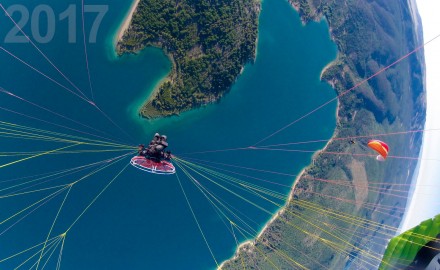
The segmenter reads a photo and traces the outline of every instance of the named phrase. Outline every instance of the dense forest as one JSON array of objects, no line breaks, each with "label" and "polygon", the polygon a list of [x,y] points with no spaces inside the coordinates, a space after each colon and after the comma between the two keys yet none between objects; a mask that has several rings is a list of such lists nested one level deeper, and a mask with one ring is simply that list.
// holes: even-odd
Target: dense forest
[{"label": "dense forest", "polygon": [[138,52],[147,46],[155,46],[163,48],[170,58],[173,64],[173,68],[167,79],[161,84],[141,110],[141,114],[145,117],[151,118],[175,114],[208,103],[215,101],[228,91],[240,73],[245,64],[253,60],[255,55],[260,2],[256,0],[141,0],[134,15],[130,26],[117,46],[118,54]]}]

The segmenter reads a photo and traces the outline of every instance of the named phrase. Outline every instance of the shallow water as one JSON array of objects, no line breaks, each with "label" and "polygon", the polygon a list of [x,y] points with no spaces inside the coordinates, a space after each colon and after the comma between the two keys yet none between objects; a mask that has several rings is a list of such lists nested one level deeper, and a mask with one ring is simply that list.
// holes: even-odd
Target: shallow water
[{"label": "shallow water", "polygon": [[[220,102],[170,118],[148,121],[138,117],[137,109],[160,80],[164,78],[170,69],[170,62],[159,49],[149,48],[139,54],[115,58],[113,51],[114,36],[130,4],[117,1],[112,2],[100,28],[96,44],[89,44],[88,48],[91,74],[96,104],[114,121],[133,138],[128,138],[90,105],[39,75],[4,53],[0,53],[0,62],[4,68],[0,74],[0,86],[33,102],[114,135],[129,144],[146,143],[155,131],[168,135],[171,150],[178,156],[205,160],[296,175],[311,161],[311,153],[303,153],[248,150],[195,154],[187,153],[211,150],[246,147],[252,145],[335,96],[330,86],[319,81],[320,72],[336,55],[336,47],[330,40],[327,25],[323,22],[302,26],[297,14],[285,0],[264,1],[260,19],[258,57],[253,65],[248,65],[231,90]],[[62,269],[214,269],[215,264],[198,229],[175,177],[154,176],[129,167],[123,173],[82,217],[68,233],[62,257]],[[194,211],[218,262],[232,256],[236,246],[234,238],[209,203],[180,171],[179,175]],[[44,241],[62,200],[61,195],[0,236],[2,258]],[[38,45],[71,80],[88,95],[88,83],[80,29],[77,43],[69,44],[66,36],[67,27],[65,22],[58,22],[55,38],[51,43]],[[128,161],[128,159],[73,187],[51,235],[63,233],[77,216]],[[115,154],[99,153],[40,157],[1,169],[0,181],[25,176],[68,168],[102,160]],[[334,130],[336,104],[332,104],[265,141],[261,145],[330,138]],[[67,84],[30,44],[4,44],[5,48],[63,84]],[[211,186],[218,197],[223,199],[254,221],[253,228],[257,231],[270,219],[269,215],[225,191]],[[1,93],[0,106],[31,116],[48,120],[77,129],[81,128]],[[78,134],[73,131],[0,110],[0,120],[70,134]],[[17,151],[17,147],[31,150],[54,149],[64,145],[34,141],[1,139],[2,151]],[[285,185],[292,185],[294,176],[268,174],[221,165],[219,169],[225,169]],[[36,201],[42,194],[37,194],[1,202],[2,217]],[[72,1],[50,4],[57,15],[65,10]],[[277,207],[262,200],[252,201],[273,213]],[[324,143],[300,146],[295,149],[316,150],[323,147]],[[289,189],[281,186],[264,186],[287,195]],[[23,256],[6,264],[5,269],[24,261],[27,257]],[[86,28],[90,29],[94,16],[86,13]],[[36,4],[27,0],[26,8],[33,10]],[[2,38],[12,26],[0,30]],[[7,18],[1,17],[1,23],[10,24]],[[2,165],[11,158],[0,158]],[[103,4],[108,1],[101,0],[92,4]],[[0,224],[2,230],[11,224]],[[243,236],[236,234],[240,241],[244,240]],[[23,29],[31,33],[29,25]],[[72,176],[72,181],[81,175]],[[9,184],[0,182],[2,187]]]}]

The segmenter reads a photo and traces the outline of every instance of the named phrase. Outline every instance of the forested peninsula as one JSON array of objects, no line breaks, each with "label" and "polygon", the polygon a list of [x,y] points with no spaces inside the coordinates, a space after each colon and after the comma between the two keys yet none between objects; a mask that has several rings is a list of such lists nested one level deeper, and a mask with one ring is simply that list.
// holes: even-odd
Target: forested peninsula
[{"label": "forested peninsula", "polygon": [[117,51],[119,55],[138,52],[147,46],[154,46],[162,48],[169,57],[172,63],[172,69],[169,75],[158,87],[142,107],[140,112],[143,117],[154,118],[178,114],[183,111],[216,101],[226,93],[240,74],[245,64],[254,60],[256,52],[256,43],[258,31],[258,20],[261,4],[259,0],[228,0],[220,1],[198,0],[140,0],[129,27],[117,44]]},{"label": "forested peninsula", "polygon": [[[394,62],[423,43],[416,26],[421,24],[411,1],[380,1],[288,0],[299,13],[304,23],[325,18],[329,26],[331,35],[338,48],[338,58],[323,71],[321,79],[330,83],[338,95],[337,127],[331,140],[322,151],[315,154],[312,163],[297,178],[288,202],[267,225],[258,237],[240,247],[233,258],[223,263],[221,269],[264,269],[289,269],[296,268],[319,269],[370,269],[378,267],[389,239],[395,234],[390,228],[397,228],[402,218],[408,192],[419,154],[422,137],[420,133],[403,133],[410,130],[423,130],[426,108],[424,85],[423,55],[420,50],[394,65]],[[161,84],[142,109],[142,116],[151,118],[172,115],[217,100],[231,87],[244,65],[255,57],[260,2],[251,0],[199,1],[141,0],[128,30],[118,44],[118,53],[134,53],[149,45],[163,48],[173,62],[173,68],[167,79]],[[383,137],[390,147],[393,156],[416,157],[412,159],[389,159],[381,164],[373,158],[364,156],[369,135],[401,132],[401,136]],[[361,84],[366,79],[389,66],[383,72]],[[356,138],[353,144],[347,142],[346,137]],[[343,155],[329,155],[325,153],[347,153]],[[344,92],[358,85],[354,91]]]},{"label": "forested peninsula", "polygon": [[[419,15],[410,1],[396,1],[378,0],[372,1],[288,0],[298,11],[304,24],[324,17],[329,24],[331,36],[338,48],[338,58],[323,71],[321,79],[329,82],[339,96],[338,103],[337,126],[333,137],[324,149],[314,155],[313,162],[297,178],[287,203],[266,226],[256,238],[239,247],[234,257],[222,264],[221,269],[272,269],[377,269],[389,240],[393,237],[402,219],[410,186],[419,155],[422,138],[420,133],[404,133],[410,130],[423,130],[425,121],[426,101],[424,86],[423,52],[419,51],[395,63],[399,59],[422,44]],[[399,136],[380,136],[389,144],[392,155],[415,158],[403,159],[390,158],[385,162],[377,162],[374,158],[362,156],[366,153],[365,145],[371,137],[387,133],[400,133]],[[350,137],[355,138],[352,144],[346,140]],[[344,155],[330,155],[326,153],[344,153]],[[378,72],[372,79],[365,80]],[[355,90],[345,92],[355,86]]]}]

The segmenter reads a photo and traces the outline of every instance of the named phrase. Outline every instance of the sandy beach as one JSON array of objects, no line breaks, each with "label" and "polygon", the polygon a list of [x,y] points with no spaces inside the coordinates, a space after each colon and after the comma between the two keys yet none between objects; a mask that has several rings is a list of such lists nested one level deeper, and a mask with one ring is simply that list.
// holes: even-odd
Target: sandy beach
[{"label": "sandy beach", "polygon": [[128,29],[130,25],[134,12],[135,12],[140,1],[141,0],[134,0],[130,8],[130,10],[125,19],[118,32],[116,41],[119,42],[122,38],[124,34]]}]

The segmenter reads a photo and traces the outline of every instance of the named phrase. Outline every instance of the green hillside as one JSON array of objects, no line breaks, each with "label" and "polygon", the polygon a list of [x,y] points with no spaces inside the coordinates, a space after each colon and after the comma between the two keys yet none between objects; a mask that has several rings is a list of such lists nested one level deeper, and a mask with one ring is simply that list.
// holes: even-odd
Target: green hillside
[{"label": "green hillside", "polygon": [[[358,139],[356,144],[350,145],[344,140],[334,139],[373,134],[400,132],[415,129],[423,129],[426,110],[424,88],[423,54],[419,51],[339,98],[337,127],[332,140],[323,152],[350,153],[350,155],[329,155],[317,152],[312,163],[298,178],[290,200],[282,211],[252,243],[242,246],[232,259],[224,263],[222,269],[251,269],[373,269],[378,268],[388,242],[394,235],[400,224],[407,199],[408,189],[403,183],[410,183],[417,161],[390,159],[383,163],[363,156],[368,137]],[[386,67],[418,46],[423,42],[416,31],[410,7],[406,1],[372,1],[288,0],[298,10],[304,23],[324,17],[328,22],[332,38],[338,47],[338,58],[323,72],[322,79],[329,82],[339,95]],[[421,135],[413,135],[386,137],[387,142],[394,156],[417,157],[420,151]]]}]

